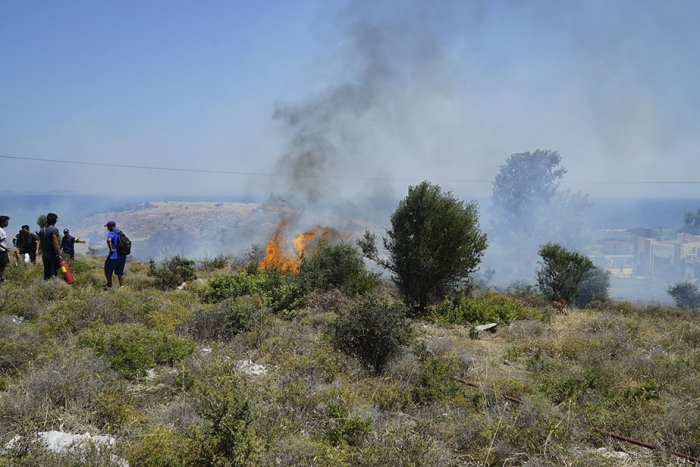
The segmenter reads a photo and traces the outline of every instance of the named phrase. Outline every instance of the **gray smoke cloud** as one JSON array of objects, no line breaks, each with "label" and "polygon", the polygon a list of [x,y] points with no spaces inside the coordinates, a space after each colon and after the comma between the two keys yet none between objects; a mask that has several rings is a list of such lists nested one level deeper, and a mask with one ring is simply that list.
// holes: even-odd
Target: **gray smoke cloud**
[{"label": "gray smoke cloud", "polygon": [[324,196],[336,194],[352,185],[360,185],[360,191],[367,192],[368,187],[390,184],[386,179],[395,179],[406,173],[404,164],[413,167],[416,154],[424,150],[426,142],[418,125],[429,125],[441,100],[447,100],[454,85],[446,72],[447,60],[441,42],[441,30],[449,21],[452,2],[441,2],[439,9],[422,2],[404,2],[400,3],[355,1],[333,15],[334,34],[342,38],[326,64],[332,83],[315,95],[297,103],[279,106],[273,116],[284,124],[289,144],[277,163],[277,168],[289,176],[288,190],[303,195],[307,201],[315,202]]}]

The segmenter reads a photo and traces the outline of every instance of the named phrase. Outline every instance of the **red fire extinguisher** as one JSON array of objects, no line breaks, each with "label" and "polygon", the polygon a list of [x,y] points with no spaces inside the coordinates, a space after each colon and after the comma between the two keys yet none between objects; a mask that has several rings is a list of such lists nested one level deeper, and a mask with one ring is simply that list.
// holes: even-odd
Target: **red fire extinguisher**
[{"label": "red fire extinguisher", "polygon": [[69,284],[73,284],[75,281],[75,279],[70,269],[69,265],[66,261],[62,261],[58,263],[59,268],[59,272],[63,275],[64,280]]}]

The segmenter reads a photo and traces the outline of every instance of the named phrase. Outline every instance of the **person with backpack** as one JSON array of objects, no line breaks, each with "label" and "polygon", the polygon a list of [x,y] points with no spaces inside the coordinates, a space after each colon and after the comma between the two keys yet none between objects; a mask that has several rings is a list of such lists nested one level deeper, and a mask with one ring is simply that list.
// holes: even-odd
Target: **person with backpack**
[{"label": "person with backpack", "polygon": [[108,255],[105,261],[104,271],[107,283],[103,286],[103,290],[108,290],[112,288],[112,282],[113,274],[117,275],[120,288],[124,286],[124,272],[127,255],[123,247],[123,245],[128,239],[122,242],[122,248],[119,248],[119,238],[124,235],[116,226],[116,221],[108,221],[104,226],[108,229],[107,244],[109,251]]},{"label": "person with backpack", "polygon": [[23,225],[16,237],[17,241],[16,246],[20,260],[24,260],[24,255],[28,254],[31,263],[34,264],[36,259],[39,248],[39,236],[31,232],[29,225]]},{"label": "person with backpack", "polygon": [[83,240],[81,240],[71,235],[70,234],[69,229],[65,228],[63,232],[64,234],[61,241],[61,249],[64,253],[68,255],[70,259],[74,259],[75,251],[75,243],[87,243]]}]

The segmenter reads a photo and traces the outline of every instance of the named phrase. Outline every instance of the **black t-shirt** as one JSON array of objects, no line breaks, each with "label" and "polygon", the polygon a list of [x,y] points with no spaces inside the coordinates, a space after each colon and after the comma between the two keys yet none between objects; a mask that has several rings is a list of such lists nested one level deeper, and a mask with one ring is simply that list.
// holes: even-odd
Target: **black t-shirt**
[{"label": "black t-shirt", "polygon": [[58,228],[54,226],[48,226],[41,229],[40,234],[41,248],[44,253],[56,253],[55,249],[53,245],[53,235],[59,236]]}]

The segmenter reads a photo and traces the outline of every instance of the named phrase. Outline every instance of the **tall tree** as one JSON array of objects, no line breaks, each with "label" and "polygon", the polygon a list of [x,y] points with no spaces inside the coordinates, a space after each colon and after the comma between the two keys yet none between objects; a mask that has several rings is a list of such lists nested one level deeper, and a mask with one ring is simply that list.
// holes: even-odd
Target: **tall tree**
[{"label": "tall tree", "polygon": [[532,153],[528,152],[511,155],[501,167],[494,180],[491,199],[493,220],[490,235],[499,251],[504,253],[500,261],[502,265],[509,264],[509,269],[518,274],[529,274],[533,271],[529,258],[534,256],[538,246],[545,242],[553,241],[572,248],[579,246],[584,217],[584,210],[591,206],[585,194],[562,190],[558,187],[567,170],[559,166],[561,158],[558,152],[549,150],[537,150]]},{"label": "tall tree", "polygon": [[406,198],[402,200],[391,218],[391,228],[383,239],[383,244],[388,253],[388,259],[380,258],[377,252],[375,235],[369,232],[358,242],[365,255],[392,273],[392,278],[408,305],[424,309],[431,301],[444,299],[445,295],[465,281],[477,268],[487,246],[487,235],[480,230],[478,219],[478,209],[475,202],[465,203],[454,198],[451,192],[442,192],[440,186],[424,181],[416,187],[410,187]]},{"label": "tall tree", "polygon": [[700,208],[696,211],[686,211],[684,214],[684,231],[691,234],[696,235],[700,233]]}]

